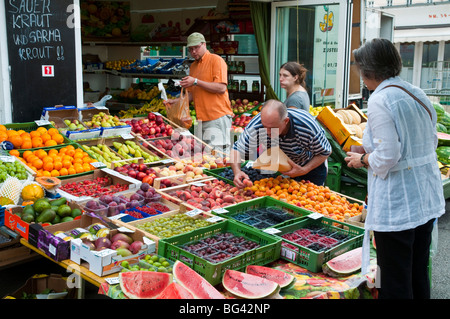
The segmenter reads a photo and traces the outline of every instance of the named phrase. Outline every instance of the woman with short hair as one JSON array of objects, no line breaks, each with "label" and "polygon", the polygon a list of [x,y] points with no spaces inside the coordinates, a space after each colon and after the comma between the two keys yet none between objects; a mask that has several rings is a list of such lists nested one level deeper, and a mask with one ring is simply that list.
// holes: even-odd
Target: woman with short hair
[{"label": "woman with short hair", "polygon": [[436,126],[437,118],[435,110],[423,91],[398,77],[402,67],[401,57],[391,41],[377,38],[369,41],[359,48],[353,51],[355,62],[360,71],[362,79],[369,90],[373,92],[368,100],[367,124],[363,136],[363,148],[348,153],[345,159],[349,167],[360,168],[364,166],[368,168],[368,185],[367,216],[365,222],[365,238],[363,246],[363,273],[367,272],[370,242],[369,232],[373,230],[376,246],[377,274],[380,299],[430,299],[430,289],[428,268],[432,229],[437,218],[445,214],[445,203],[440,172],[438,166],[436,153],[437,141]]}]

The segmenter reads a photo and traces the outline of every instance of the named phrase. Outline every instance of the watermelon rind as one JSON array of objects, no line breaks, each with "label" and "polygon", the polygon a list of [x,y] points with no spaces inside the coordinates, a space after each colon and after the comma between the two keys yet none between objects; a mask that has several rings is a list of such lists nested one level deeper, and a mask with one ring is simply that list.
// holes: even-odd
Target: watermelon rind
[{"label": "watermelon rind", "polygon": [[445,125],[441,123],[437,123],[436,126],[436,131],[442,133],[447,133],[447,129]]},{"label": "watermelon rind", "polygon": [[257,276],[249,274],[235,270],[227,269],[224,274],[222,280],[222,284],[225,289],[232,294],[238,297],[248,299],[258,299],[267,298],[275,294],[277,294],[281,287],[276,282]]},{"label": "watermelon rind", "polygon": [[450,146],[450,134],[449,134],[442,132],[437,132],[438,142],[438,146]]},{"label": "watermelon rind", "polygon": [[445,112],[445,110],[443,106],[439,103],[435,103],[437,102],[433,103],[433,106],[436,112],[437,116],[437,121],[440,122],[444,116]]},{"label": "watermelon rind", "polygon": [[193,295],[195,299],[225,299],[225,297],[212,285],[208,281],[187,265],[181,261],[177,260],[174,264],[173,269],[173,274],[175,281],[189,291]]},{"label": "watermelon rind", "polygon": [[146,270],[142,271],[133,271],[123,272],[119,273],[119,282],[121,289],[125,296],[131,299],[155,299],[169,284],[173,282],[172,275],[168,273],[149,271]]},{"label": "watermelon rind", "polygon": [[322,265],[322,271],[326,274],[333,278],[344,277],[348,276],[357,272],[361,269],[362,261],[362,247],[358,247],[340,255],[330,260]]},{"label": "watermelon rind", "polygon": [[173,282],[167,286],[158,296],[156,299],[194,299],[194,297],[189,291],[179,284],[175,282]]},{"label": "watermelon rind", "polygon": [[246,273],[258,276],[275,282],[279,284],[281,289],[287,288],[288,287],[295,282],[295,277],[292,275],[280,270],[264,266],[256,265],[248,265],[246,268]]}]

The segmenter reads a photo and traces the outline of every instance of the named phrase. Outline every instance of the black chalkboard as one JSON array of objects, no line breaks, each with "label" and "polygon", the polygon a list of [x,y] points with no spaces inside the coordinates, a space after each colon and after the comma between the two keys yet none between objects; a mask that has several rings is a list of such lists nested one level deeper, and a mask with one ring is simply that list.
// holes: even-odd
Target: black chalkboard
[{"label": "black chalkboard", "polygon": [[[5,7],[9,63],[10,67],[12,112],[14,123],[28,122],[40,119],[40,115],[44,107],[50,107],[56,105],[77,105],[77,96],[75,34],[74,0],[4,0]],[[53,70],[53,75],[47,74]]]}]

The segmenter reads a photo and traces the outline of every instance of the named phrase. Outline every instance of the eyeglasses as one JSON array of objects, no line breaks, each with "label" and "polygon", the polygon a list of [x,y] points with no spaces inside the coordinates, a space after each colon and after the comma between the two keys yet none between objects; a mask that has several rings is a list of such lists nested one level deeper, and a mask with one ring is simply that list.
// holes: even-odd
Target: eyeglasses
[{"label": "eyeglasses", "polygon": [[202,43],[196,46],[194,46],[188,47],[188,51],[191,52],[196,51],[200,49],[202,45]]}]

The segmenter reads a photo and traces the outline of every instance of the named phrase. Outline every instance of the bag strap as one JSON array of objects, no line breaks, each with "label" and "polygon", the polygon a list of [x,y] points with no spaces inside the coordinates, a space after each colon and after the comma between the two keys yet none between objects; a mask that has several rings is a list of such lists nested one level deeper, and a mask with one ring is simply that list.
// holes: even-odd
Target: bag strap
[{"label": "bag strap", "polygon": [[388,87],[396,87],[403,90],[404,91],[420,104],[428,113],[430,117],[430,119],[432,119],[432,115],[430,111],[422,101],[420,100],[414,95],[405,88],[401,86],[392,84],[393,85],[387,85],[387,86],[382,89],[384,89]]}]

